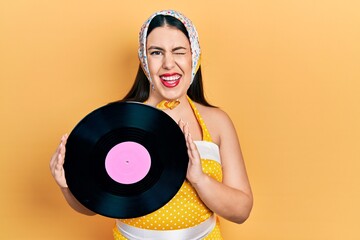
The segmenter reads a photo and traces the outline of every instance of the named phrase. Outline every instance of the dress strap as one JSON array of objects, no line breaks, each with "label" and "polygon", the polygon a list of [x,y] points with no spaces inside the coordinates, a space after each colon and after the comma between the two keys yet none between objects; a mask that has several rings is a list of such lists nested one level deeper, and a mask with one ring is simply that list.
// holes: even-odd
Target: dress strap
[{"label": "dress strap", "polygon": [[198,122],[202,130],[202,135],[203,141],[213,142],[210,134],[203,119],[202,118],[195,105],[192,100],[191,100],[189,96],[187,96],[188,101],[193,110],[193,111]]}]

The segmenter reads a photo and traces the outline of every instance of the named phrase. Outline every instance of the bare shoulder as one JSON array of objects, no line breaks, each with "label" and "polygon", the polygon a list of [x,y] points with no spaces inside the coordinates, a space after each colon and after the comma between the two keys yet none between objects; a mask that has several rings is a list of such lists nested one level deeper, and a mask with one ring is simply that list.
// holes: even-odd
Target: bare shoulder
[{"label": "bare shoulder", "polygon": [[230,119],[227,113],[221,109],[220,108],[212,107],[205,106],[200,104],[196,104],[196,106],[201,115],[204,119],[205,120],[209,120],[206,122],[216,121],[214,122],[221,120],[226,121],[230,121]]},{"label": "bare shoulder", "polygon": [[227,132],[232,132],[234,131],[234,127],[232,122],[230,118],[226,112],[219,108],[204,106],[200,104],[196,104],[196,106],[206,125],[212,137],[213,141],[219,145],[220,145],[222,135],[227,134]]}]

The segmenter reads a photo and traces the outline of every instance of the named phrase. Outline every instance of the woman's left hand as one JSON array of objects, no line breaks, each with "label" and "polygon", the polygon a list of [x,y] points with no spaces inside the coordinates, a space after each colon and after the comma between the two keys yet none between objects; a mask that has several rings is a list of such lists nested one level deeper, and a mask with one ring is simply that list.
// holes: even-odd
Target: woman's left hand
[{"label": "woman's left hand", "polygon": [[189,159],[188,167],[186,176],[188,180],[189,181],[193,184],[197,184],[198,183],[204,178],[205,174],[202,169],[201,160],[200,155],[194,142],[189,131],[188,123],[184,123],[181,119],[178,124],[184,134],[186,142]]}]

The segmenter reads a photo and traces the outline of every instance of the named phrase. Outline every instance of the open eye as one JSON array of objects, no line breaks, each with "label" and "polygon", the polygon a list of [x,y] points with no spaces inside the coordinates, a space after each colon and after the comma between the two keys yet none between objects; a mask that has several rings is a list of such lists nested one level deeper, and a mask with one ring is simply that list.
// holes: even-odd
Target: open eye
[{"label": "open eye", "polygon": [[151,51],[150,54],[151,55],[157,56],[162,54],[162,52],[160,51]]}]

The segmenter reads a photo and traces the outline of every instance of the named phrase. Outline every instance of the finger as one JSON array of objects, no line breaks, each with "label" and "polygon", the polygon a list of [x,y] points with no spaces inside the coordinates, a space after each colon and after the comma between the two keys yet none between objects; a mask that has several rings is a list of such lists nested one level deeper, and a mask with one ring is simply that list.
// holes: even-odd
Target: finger
[{"label": "finger", "polygon": [[185,126],[184,128],[184,132],[185,138],[188,148],[192,147],[191,146],[191,144],[193,141],[191,134],[189,131],[189,130],[188,126]]},{"label": "finger", "polygon": [[184,135],[185,135],[185,131],[186,123],[181,119],[180,118],[179,125],[179,126]]},{"label": "finger", "polygon": [[197,147],[192,138],[191,134],[189,133],[187,137],[187,141],[188,151],[189,156],[192,160],[197,161],[197,159],[200,159],[200,157]]},{"label": "finger", "polygon": [[68,137],[66,133],[65,135],[63,135],[61,143],[59,147],[59,152],[57,160],[58,160],[57,163],[62,166],[64,163],[65,159],[66,147],[65,147],[67,140]]},{"label": "finger", "polygon": [[61,142],[61,147],[59,152],[60,156],[61,154],[64,158],[65,156],[66,149],[64,144],[62,143]]},{"label": "finger", "polygon": [[53,173],[53,171],[58,161],[58,159],[60,152],[59,154],[57,150],[52,157],[50,163],[50,168]]},{"label": "finger", "polygon": [[57,160],[58,155],[60,152],[62,142],[59,143],[61,144],[59,144],[51,158],[50,163],[50,168],[52,168]]},{"label": "finger", "polygon": [[64,157],[65,157],[63,153],[59,153],[58,158],[58,160],[56,166],[61,166],[62,167],[64,163]]},{"label": "finger", "polygon": [[58,154],[57,153],[56,151],[52,156],[49,164],[50,169],[52,170],[56,160]]},{"label": "finger", "polygon": [[61,150],[61,147],[62,149],[64,145],[65,146],[68,136],[67,134],[64,134],[61,138],[60,142],[56,150],[55,151],[55,152],[51,159],[50,164],[52,166],[56,160],[57,157]]},{"label": "finger", "polygon": [[54,171],[54,175],[57,177],[62,176],[64,171],[63,165],[64,161],[64,155],[60,154],[58,156],[58,160],[56,165],[55,166]]},{"label": "finger", "polygon": [[196,146],[192,138],[192,135],[189,133],[187,133],[187,142],[189,146],[190,151],[191,150],[195,150],[193,149],[197,150]]},{"label": "finger", "polygon": [[188,137],[189,133],[189,126],[188,122],[186,122],[183,127],[183,132],[186,138]]},{"label": "finger", "polygon": [[178,123],[178,125],[183,132],[183,128],[185,123],[181,118]]},{"label": "finger", "polygon": [[65,146],[66,143],[68,138],[68,134],[67,133],[62,136],[62,140]]},{"label": "finger", "polygon": [[51,169],[52,174],[55,176],[60,169],[61,171],[61,165],[62,167],[61,160],[61,155],[59,152],[57,155],[56,153],[55,160],[52,164]]}]

